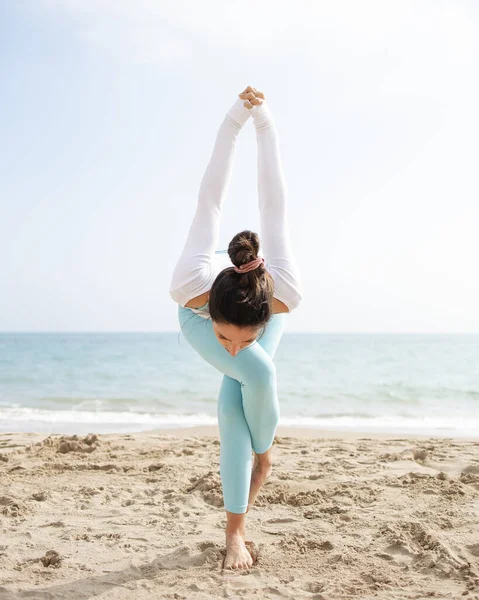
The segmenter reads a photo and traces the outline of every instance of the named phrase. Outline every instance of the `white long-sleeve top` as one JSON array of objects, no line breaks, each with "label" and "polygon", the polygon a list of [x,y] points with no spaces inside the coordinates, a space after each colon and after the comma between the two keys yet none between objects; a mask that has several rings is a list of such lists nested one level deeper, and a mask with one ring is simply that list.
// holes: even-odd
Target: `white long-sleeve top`
[{"label": "white long-sleeve top", "polygon": [[[266,100],[248,110],[244,105],[244,100],[238,98],[226,114],[219,128],[211,157],[200,185],[197,208],[182,252],[173,272],[169,292],[172,299],[184,307],[189,300],[210,290],[219,272],[232,265],[227,253],[216,250],[218,243],[221,211],[232,174],[237,135],[251,115],[255,126],[258,150],[258,191],[260,218],[260,242],[267,271],[271,274],[275,285],[274,297],[285,304],[290,312],[298,306],[303,297],[301,277],[292,251],[287,213],[287,191],[280,156],[278,135],[272,115]],[[200,309],[190,309],[205,318],[209,318],[208,304]]]}]

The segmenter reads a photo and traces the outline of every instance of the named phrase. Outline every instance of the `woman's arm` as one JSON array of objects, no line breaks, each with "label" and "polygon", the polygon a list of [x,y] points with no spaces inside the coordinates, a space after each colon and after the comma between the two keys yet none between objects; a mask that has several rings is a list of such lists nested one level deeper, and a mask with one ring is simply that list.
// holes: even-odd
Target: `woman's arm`
[{"label": "woman's arm", "polygon": [[183,306],[191,299],[199,296],[210,289],[217,274],[213,268],[215,250],[218,245],[221,210],[232,174],[237,135],[246,122],[252,112],[244,106],[244,100],[239,97],[227,112],[219,128],[211,157],[199,189],[197,208],[182,252],[175,267],[171,280],[169,292],[173,300]]},{"label": "woman's arm", "polygon": [[[258,190],[261,232],[260,239],[265,259],[267,269],[271,274],[275,283],[275,297],[286,305],[290,312],[299,305],[303,296],[301,276],[292,250],[287,212],[287,190],[280,157],[279,138],[270,108],[265,99],[261,104],[253,106],[250,110],[255,125],[258,150]],[[264,94],[260,92],[258,97],[264,98]]]}]

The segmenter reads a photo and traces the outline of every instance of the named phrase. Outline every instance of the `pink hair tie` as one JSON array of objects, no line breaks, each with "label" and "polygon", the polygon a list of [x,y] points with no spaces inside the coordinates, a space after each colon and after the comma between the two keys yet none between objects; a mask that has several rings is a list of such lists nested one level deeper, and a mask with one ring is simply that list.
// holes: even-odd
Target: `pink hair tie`
[{"label": "pink hair tie", "polygon": [[265,262],[263,257],[257,257],[259,258],[255,259],[248,263],[243,264],[239,268],[234,265],[233,266],[234,270],[238,273],[245,273],[255,269]]}]

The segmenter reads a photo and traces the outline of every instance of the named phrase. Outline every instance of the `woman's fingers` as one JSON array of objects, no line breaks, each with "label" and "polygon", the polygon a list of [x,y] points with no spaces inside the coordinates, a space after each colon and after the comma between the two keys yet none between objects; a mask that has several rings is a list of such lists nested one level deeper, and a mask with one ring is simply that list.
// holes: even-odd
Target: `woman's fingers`
[{"label": "woman's fingers", "polygon": [[255,98],[257,99],[246,100],[244,103],[244,106],[249,109],[250,109],[255,105],[259,105],[263,103],[263,100],[259,99]]},{"label": "woman's fingers", "polygon": [[238,95],[244,99],[253,99],[256,97],[254,93],[252,92],[244,92]]},{"label": "woman's fingers", "polygon": [[251,98],[258,97],[264,99],[265,99],[264,93],[251,87],[252,86],[248,86],[243,92],[239,94],[240,97]]},{"label": "woman's fingers", "polygon": [[251,104],[249,99],[248,99],[246,94],[242,93],[244,94],[239,94],[239,97],[245,101],[243,104],[246,108],[251,109],[253,105]]},{"label": "woman's fingers", "polygon": [[239,97],[244,100],[245,100],[244,105],[246,108],[251,109],[255,105],[260,105],[264,101],[265,97],[263,93],[248,85],[243,92],[239,94]]}]

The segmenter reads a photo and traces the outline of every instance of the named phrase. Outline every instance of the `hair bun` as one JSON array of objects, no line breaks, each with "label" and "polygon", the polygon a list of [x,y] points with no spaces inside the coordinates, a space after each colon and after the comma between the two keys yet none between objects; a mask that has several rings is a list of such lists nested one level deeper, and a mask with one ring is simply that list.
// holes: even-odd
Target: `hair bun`
[{"label": "hair bun", "polygon": [[238,268],[242,265],[250,262],[258,258],[259,248],[259,237],[257,233],[249,230],[245,230],[235,235],[229,244],[228,249],[228,253],[232,263]]}]

